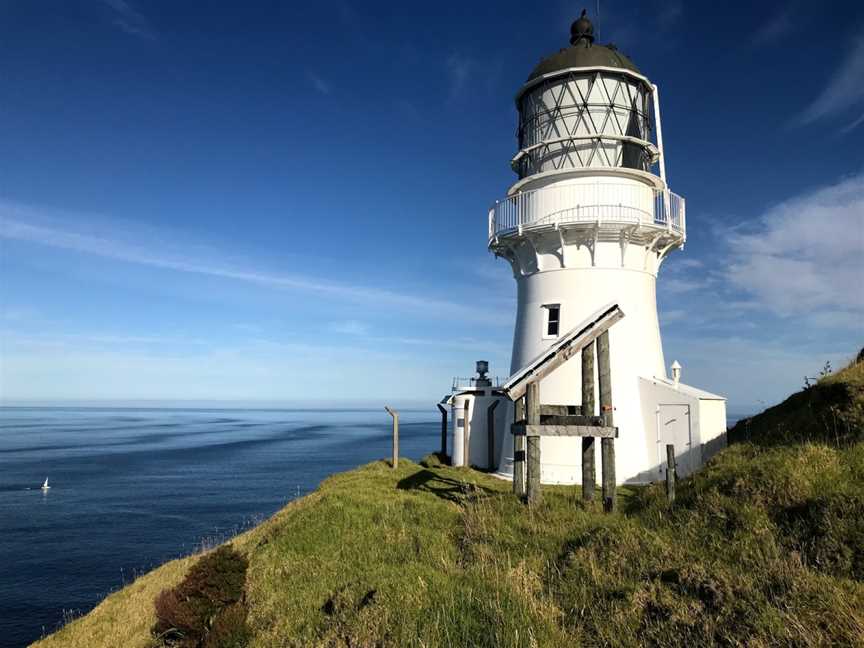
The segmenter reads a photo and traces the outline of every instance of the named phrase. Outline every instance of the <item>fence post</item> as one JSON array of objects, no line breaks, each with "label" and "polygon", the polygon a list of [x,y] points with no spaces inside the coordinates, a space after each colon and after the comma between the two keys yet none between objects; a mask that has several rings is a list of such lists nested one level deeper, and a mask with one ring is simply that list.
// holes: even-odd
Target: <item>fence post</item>
[{"label": "fence post", "polygon": [[[528,503],[533,504],[539,502],[541,498],[540,485],[540,470],[541,466],[540,449],[541,436],[526,436],[527,444],[527,483],[526,494]],[[531,425],[540,425],[540,390],[538,381],[534,381],[527,384],[526,399],[526,424]]]},{"label": "fence post", "polygon": [[487,458],[488,456],[487,468],[491,471],[495,469],[494,462],[494,412],[500,401],[496,400],[487,407]]},{"label": "fence post", "polygon": [[677,477],[677,470],[674,445],[672,444],[666,444],[667,458],[666,485],[667,500],[671,503],[675,501],[675,485]]},{"label": "fence post", "polygon": [[[610,353],[609,331],[607,330],[600,335],[597,341],[600,413],[605,427],[614,427],[612,392]],[[615,509],[616,488],[614,438],[602,438],[601,443],[602,487],[603,505],[605,511],[610,512]]]},{"label": "fence post", "polygon": [[448,415],[447,410],[440,402],[437,406],[442,415],[441,430],[441,452],[442,458],[447,457],[447,419]]},{"label": "fence post", "polygon": [[[525,493],[525,436],[514,436],[513,481],[513,490],[515,495],[521,498]],[[514,403],[514,423],[524,422],[525,417],[525,402],[524,397],[517,399]]]},{"label": "fence post", "polygon": [[[581,412],[583,416],[593,416],[595,407],[594,380],[594,342],[582,349],[582,399]],[[582,500],[588,502],[594,499],[596,479],[595,458],[595,437],[583,437],[582,442]]]},{"label": "fence post", "polygon": [[399,413],[388,406],[385,406],[385,410],[392,416],[392,432],[393,436],[392,445],[392,468],[395,469],[398,467],[399,443]]}]

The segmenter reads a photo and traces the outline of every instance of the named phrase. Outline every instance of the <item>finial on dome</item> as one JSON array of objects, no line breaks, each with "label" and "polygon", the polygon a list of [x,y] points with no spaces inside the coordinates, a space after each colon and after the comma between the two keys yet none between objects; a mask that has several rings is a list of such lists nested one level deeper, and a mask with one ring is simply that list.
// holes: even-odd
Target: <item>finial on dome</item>
[{"label": "finial on dome", "polygon": [[570,29],[571,33],[570,44],[575,45],[581,41],[585,41],[585,46],[589,47],[594,40],[594,28],[592,23],[587,17],[587,12],[584,8],[579,18],[573,22]]}]

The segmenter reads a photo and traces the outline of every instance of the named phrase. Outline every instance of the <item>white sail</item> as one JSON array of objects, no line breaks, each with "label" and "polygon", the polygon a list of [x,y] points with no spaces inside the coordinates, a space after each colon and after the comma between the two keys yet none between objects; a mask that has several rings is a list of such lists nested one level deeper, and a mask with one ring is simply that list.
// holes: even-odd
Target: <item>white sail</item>
[{"label": "white sail", "polygon": [[50,487],[48,484],[48,479],[47,476],[41,488],[44,490],[46,490],[50,488]]}]

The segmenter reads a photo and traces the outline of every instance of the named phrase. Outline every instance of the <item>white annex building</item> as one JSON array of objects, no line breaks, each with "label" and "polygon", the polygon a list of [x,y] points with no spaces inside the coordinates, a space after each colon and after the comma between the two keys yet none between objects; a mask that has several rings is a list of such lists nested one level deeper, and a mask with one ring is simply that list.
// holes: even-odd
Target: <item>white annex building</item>
[{"label": "white annex building", "polygon": [[[640,483],[661,479],[665,471],[665,444],[675,444],[679,474],[685,475],[699,467],[726,440],[725,398],[680,383],[681,367],[675,363],[668,378],[662,347],[656,304],[656,279],[665,256],[683,247],[686,237],[685,199],[671,192],[666,181],[658,89],[628,58],[611,46],[595,44],[592,24],[583,14],[571,27],[571,46],[542,60],[516,94],[518,151],[510,162],[518,179],[489,212],[489,250],[510,263],[517,285],[518,303],[510,374],[522,368],[565,333],[608,304],[617,303],[626,316],[610,330],[614,419],[620,435],[616,444],[616,474],[619,482]],[[453,465],[470,464],[512,477],[513,441],[509,428],[513,418],[513,404],[506,400],[493,410],[494,432],[489,453],[488,404],[500,398],[490,380],[482,379],[465,389],[457,389],[446,399],[452,408],[451,444]],[[581,476],[581,441],[577,438],[543,437],[541,478],[544,483],[579,483]],[[576,357],[541,382],[544,402],[581,405],[581,364]]]}]

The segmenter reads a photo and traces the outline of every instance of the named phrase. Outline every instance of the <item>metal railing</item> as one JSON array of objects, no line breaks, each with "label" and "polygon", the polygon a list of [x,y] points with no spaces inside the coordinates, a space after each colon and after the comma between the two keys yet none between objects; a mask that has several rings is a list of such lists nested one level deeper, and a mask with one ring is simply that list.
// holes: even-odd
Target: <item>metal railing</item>
[{"label": "metal railing", "polygon": [[[454,392],[476,388],[477,377],[454,377],[453,380],[451,390]],[[503,382],[501,378],[496,376],[497,377],[486,377],[491,383],[491,387],[496,388],[500,386]]]},{"label": "metal railing", "polygon": [[620,223],[651,226],[657,228],[664,228],[682,235],[686,232],[685,199],[668,190],[660,190],[644,185],[617,183],[584,183],[553,186],[520,193],[495,203],[489,211],[489,239],[527,227],[572,223]]}]

